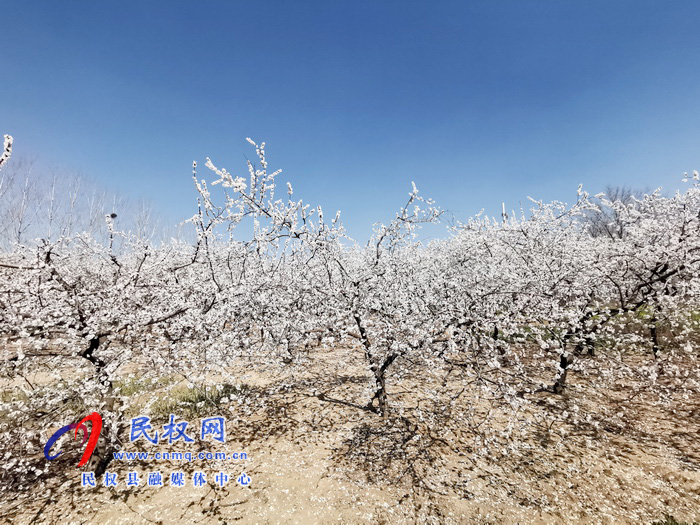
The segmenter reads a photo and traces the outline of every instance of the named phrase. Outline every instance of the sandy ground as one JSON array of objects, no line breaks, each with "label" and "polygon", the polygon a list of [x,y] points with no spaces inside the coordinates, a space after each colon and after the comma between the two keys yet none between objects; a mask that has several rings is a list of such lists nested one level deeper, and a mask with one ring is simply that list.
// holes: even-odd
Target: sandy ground
[{"label": "sandy ground", "polygon": [[[386,419],[352,405],[363,398],[368,378],[355,349],[317,350],[311,357],[315,367],[272,372],[241,369],[241,380],[251,388],[246,400],[237,399],[220,407],[227,420],[226,444],[194,443],[192,451],[246,451],[248,460],[173,462],[112,462],[107,471],[118,474],[117,488],[80,488],[81,470],[52,461],[51,468],[62,468],[67,476],[60,486],[52,485],[50,471],[44,489],[38,487],[12,494],[2,493],[0,516],[5,523],[89,523],[112,524],[163,523],[559,523],[650,523],[671,514],[679,521],[700,521],[700,399],[679,399],[676,405],[660,404],[642,394],[626,405],[623,417],[602,417],[595,431],[562,425],[559,432],[538,436],[535,432],[510,456],[476,460],[470,450],[471,436],[458,425],[442,424],[440,419],[412,419],[421,406],[421,394],[408,379],[390,385],[393,414]],[[147,473],[158,470],[165,475],[180,469],[186,473],[186,487],[144,487]],[[582,396],[589,411],[602,402],[573,377],[570,396]],[[178,445],[152,447],[127,443],[123,450],[177,451]],[[629,395],[629,389],[623,385],[605,394],[608,404]],[[552,393],[533,394],[533,407],[549,406]],[[143,486],[124,487],[128,471],[138,471]],[[197,470],[205,472],[208,483],[203,487],[192,487],[192,473]],[[230,481],[221,488],[213,480],[217,472],[228,473]],[[234,480],[243,471],[251,477],[251,485],[243,487]],[[313,395],[313,391],[324,391],[323,400]],[[294,386],[279,389],[281,383]],[[470,403],[464,396],[458,402]]]}]

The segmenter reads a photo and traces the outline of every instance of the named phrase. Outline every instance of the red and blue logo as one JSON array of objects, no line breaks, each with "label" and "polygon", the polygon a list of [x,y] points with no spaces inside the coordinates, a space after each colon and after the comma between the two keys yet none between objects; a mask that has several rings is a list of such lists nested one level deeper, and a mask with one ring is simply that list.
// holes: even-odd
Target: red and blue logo
[{"label": "red and blue logo", "polygon": [[[51,448],[60,437],[65,433],[75,429],[74,439],[78,437],[78,431],[82,429],[83,433],[82,445],[88,440],[87,446],[79,463],[78,467],[84,466],[90,458],[98,442],[102,427],[102,418],[97,412],[93,412],[84,418],[78,423],[71,424],[63,427],[53,434],[44,447],[44,454],[47,460],[53,460],[59,457],[62,452],[61,450],[51,457],[50,452]],[[89,433],[85,422],[91,422],[91,430]]]}]

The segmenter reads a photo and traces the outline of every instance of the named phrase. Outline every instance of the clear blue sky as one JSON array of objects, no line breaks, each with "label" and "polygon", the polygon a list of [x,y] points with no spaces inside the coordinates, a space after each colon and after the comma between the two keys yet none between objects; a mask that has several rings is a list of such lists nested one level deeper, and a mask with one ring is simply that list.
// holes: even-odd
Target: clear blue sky
[{"label": "clear blue sky", "polygon": [[462,220],[483,208],[497,214],[503,199],[511,209],[528,196],[572,201],[579,182],[595,193],[607,184],[678,189],[682,173],[700,167],[700,1],[497,1],[197,1],[41,2],[26,0],[0,4],[0,132],[15,135],[16,155],[30,154],[65,169],[78,170],[130,198],[147,197],[172,222],[194,214],[195,196],[190,177],[191,161],[209,157],[234,173],[245,174],[244,156],[253,154],[244,137],[267,141],[270,167],[284,169],[281,181],[291,180],[298,198],[323,205],[328,215],[340,208],[352,236],[365,240],[374,221],[388,219],[403,201],[414,179],[420,190]]}]

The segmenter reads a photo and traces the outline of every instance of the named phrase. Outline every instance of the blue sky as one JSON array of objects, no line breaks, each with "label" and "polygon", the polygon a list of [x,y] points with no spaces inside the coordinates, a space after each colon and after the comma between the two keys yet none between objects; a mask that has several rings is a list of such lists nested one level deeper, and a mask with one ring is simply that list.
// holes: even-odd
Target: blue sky
[{"label": "blue sky", "polygon": [[15,135],[15,155],[32,155],[61,168],[79,171],[129,198],[147,198],[173,222],[192,215],[197,202],[190,178],[191,161],[207,157],[236,174],[245,173],[245,157],[255,155],[244,137],[266,142],[270,168],[282,168],[281,182],[291,180],[297,197],[323,206],[328,216],[339,208],[351,235],[365,241],[375,220],[389,220],[415,181],[420,190],[461,220],[481,210],[497,214],[502,200],[512,209],[528,197],[573,201],[578,183],[595,193],[608,184],[677,189],[683,172],[700,168],[700,2],[519,0],[515,1],[328,1],[262,2],[169,0],[158,2],[3,2],[0,15],[0,132]]}]

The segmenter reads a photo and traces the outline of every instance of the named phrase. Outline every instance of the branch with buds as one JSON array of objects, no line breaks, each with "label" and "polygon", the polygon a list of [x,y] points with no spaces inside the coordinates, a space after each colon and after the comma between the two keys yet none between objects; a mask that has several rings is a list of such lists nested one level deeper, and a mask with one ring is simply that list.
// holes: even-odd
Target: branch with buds
[{"label": "branch with buds", "polygon": [[4,145],[2,154],[0,156],[0,168],[8,161],[11,156],[12,151],[13,139],[12,135],[4,134]]}]

